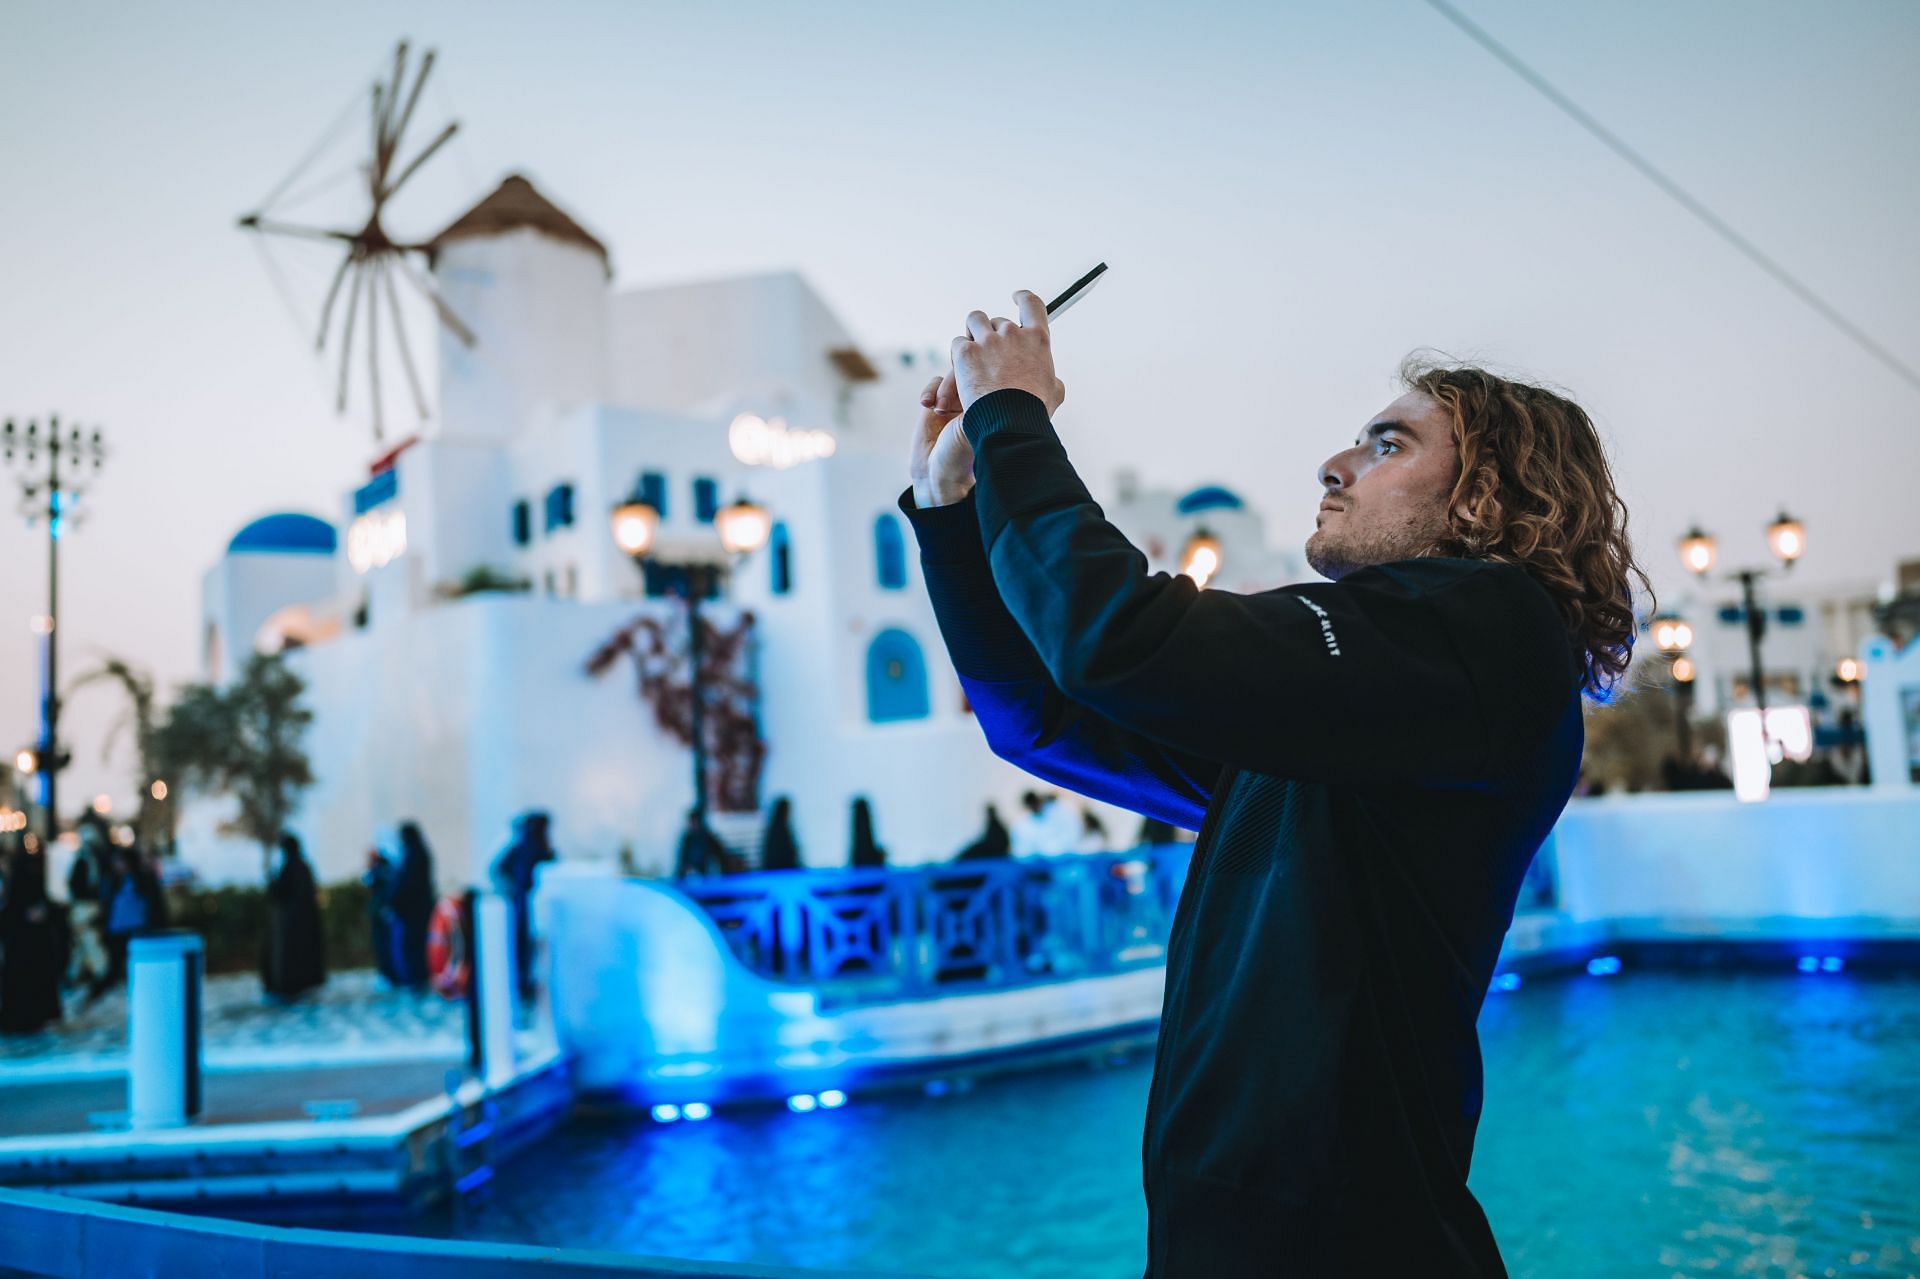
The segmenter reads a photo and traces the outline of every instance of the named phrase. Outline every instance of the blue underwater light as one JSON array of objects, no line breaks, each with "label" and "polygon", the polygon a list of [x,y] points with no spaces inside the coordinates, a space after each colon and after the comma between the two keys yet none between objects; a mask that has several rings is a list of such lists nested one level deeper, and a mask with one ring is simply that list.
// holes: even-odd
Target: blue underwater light
[{"label": "blue underwater light", "polygon": [[1801,973],[1811,973],[1817,971],[1819,967],[1819,958],[1809,955],[1804,955],[1798,959],[1796,967]]},{"label": "blue underwater light", "polygon": [[1522,983],[1522,978],[1518,973],[1508,972],[1496,975],[1492,984],[1494,989],[1501,991],[1510,991],[1518,989]]},{"label": "blue underwater light", "polygon": [[1836,956],[1828,956],[1822,959],[1820,967],[1824,972],[1837,972],[1842,970],[1843,962],[1841,958]]},{"label": "blue underwater light", "polygon": [[705,1103],[693,1102],[685,1105],[681,1110],[682,1117],[690,1121],[700,1121],[709,1118],[712,1112],[710,1106]]},{"label": "blue underwater light", "polygon": [[817,1099],[820,1106],[827,1109],[836,1109],[845,1105],[847,1101],[847,1095],[841,1090],[827,1090],[819,1093]]},{"label": "blue underwater light", "polygon": [[682,1116],[681,1110],[678,1106],[670,1104],[659,1104],[651,1107],[651,1115],[654,1120],[661,1123],[670,1123],[679,1120]]},{"label": "blue underwater light", "polygon": [[787,1105],[789,1110],[797,1114],[802,1114],[814,1111],[818,1105],[818,1099],[810,1094],[799,1094],[788,1098]]},{"label": "blue underwater light", "polygon": [[1599,976],[1613,975],[1621,971],[1621,960],[1615,956],[1598,956],[1589,960],[1587,964],[1587,971],[1590,975]]}]

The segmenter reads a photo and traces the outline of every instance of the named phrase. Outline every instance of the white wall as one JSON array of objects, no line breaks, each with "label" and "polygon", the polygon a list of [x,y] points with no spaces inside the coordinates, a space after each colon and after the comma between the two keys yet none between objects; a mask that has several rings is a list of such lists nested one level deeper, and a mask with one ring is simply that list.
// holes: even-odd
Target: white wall
[{"label": "white wall", "polygon": [[608,332],[606,262],[587,247],[559,240],[527,227],[501,234],[456,240],[439,249],[434,275],[447,304],[478,340],[469,348],[444,325],[436,325],[440,376],[439,412],[423,432],[429,437],[506,443],[516,436],[538,408],[604,401],[608,384]]},{"label": "white wall", "polygon": [[1765,933],[1811,921],[1866,920],[1849,930],[1920,932],[1920,791],[1882,792],[1876,788],[1836,787],[1778,790],[1762,803],[1740,804],[1729,791],[1575,799],[1553,832],[1562,908],[1574,922],[1614,919],[1699,935]]},{"label": "white wall", "polygon": [[218,638],[214,655],[219,667],[205,672],[205,677],[218,684],[236,676],[252,652],[259,627],[283,607],[331,597],[336,585],[336,557],[312,552],[243,552],[225,554],[203,576],[202,626],[201,641],[204,646],[207,626],[212,626]]}]

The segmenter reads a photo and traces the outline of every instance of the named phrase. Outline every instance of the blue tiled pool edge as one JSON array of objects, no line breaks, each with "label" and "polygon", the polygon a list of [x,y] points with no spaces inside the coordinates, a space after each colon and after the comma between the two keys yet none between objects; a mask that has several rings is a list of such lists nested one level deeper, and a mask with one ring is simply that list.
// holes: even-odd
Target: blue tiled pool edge
[{"label": "blue tiled pool edge", "polygon": [[[537,1273],[596,1279],[820,1279],[821,1272],[778,1267],[725,1265],[536,1246],[470,1243],[256,1225],[90,1202],[53,1194],[0,1189],[0,1279],[121,1279],[131,1273],[164,1275],[217,1274],[226,1279],[335,1279],[343,1273],[366,1279],[503,1279]],[[847,1279],[916,1279],[909,1275],[839,1271]]]}]

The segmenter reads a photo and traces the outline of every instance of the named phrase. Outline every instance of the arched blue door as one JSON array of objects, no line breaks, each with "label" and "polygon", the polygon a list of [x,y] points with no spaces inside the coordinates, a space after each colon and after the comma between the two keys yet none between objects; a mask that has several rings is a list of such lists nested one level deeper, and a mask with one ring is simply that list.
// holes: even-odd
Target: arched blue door
[{"label": "arched blue door", "polygon": [[920,646],[908,632],[897,628],[889,628],[878,633],[869,646],[866,663],[867,713],[870,722],[877,723],[921,719],[929,715],[929,700],[924,660]]}]

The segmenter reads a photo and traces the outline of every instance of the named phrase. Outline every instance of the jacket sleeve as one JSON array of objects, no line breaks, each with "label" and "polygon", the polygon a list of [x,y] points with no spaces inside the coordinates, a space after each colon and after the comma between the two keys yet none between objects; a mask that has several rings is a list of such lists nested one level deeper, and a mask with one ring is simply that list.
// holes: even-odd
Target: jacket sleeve
[{"label": "jacket sleeve", "polygon": [[1308,780],[1476,784],[1489,776],[1491,754],[1480,695],[1447,620],[1434,601],[1489,566],[1459,560],[1413,561],[1360,571],[1342,580],[1245,595],[1199,588],[1188,577],[1148,572],[1146,559],[1103,515],[1072,468],[1037,396],[1004,389],[981,398],[965,414],[964,429],[975,450],[976,505],[997,591],[1061,693],[1117,726],[1234,768]]},{"label": "jacket sleeve", "polygon": [[1124,729],[1068,699],[1054,683],[1040,657],[998,595],[980,538],[980,527],[972,496],[947,506],[919,510],[908,489],[898,501],[920,544],[923,572],[943,638],[977,720],[995,754],[1034,775],[1079,793],[1190,829],[1198,829],[1220,770],[1217,763]]}]

